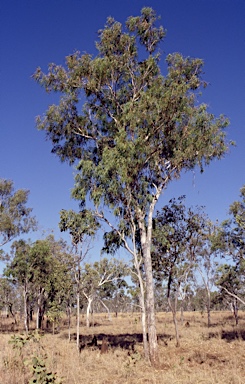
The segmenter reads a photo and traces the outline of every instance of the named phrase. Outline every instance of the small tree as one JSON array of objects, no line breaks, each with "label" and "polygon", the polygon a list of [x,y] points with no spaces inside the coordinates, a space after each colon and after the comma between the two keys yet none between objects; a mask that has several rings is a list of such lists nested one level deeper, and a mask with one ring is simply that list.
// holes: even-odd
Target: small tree
[{"label": "small tree", "polygon": [[219,279],[217,283],[223,292],[222,293],[226,296],[228,295],[232,301],[234,315],[237,323],[238,319],[237,313],[238,307],[238,302],[245,304],[244,297],[245,259],[244,254],[245,256],[245,186],[243,186],[240,191],[240,201],[236,201],[230,205],[229,211],[231,218],[223,222],[214,240],[214,245],[215,249],[219,250],[224,257],[228,257],[232,259],[230,265],[226,263],[219,268],[218,275]]},{"label": "small tree", "polygon": [[177,307],[179,299],[184,300],[191,278],[193,281],[193,273],[196,267],[197,254],[200,244],[202,225],[202,215],[200,210],[194,211],[191,208],[187,209],[183,203],[184,195],[177,199],[171,199],[168,205],[164,206],[161,211],[158,211],[154,220],[153,241],[153,246],[152,255],[153,259],[154,275],[157,282],[166,280],[167,290],[167,297],[169,306],[173,316],[173,321],[175,326],[176,342],[176,346],[180,345],[178,326],[176,314],[177,314]]},{"label": "small tree", "polygon": [[202,284],[205,293],[204,302],[206,307],[207,313],[207,324],[209,328],[211,325],[211,299],[212,289],[214,288],[218,265],[218,252],[215,244],[217,235],[218,229],[217,225],[214,225],[208,218],[204,216],[203,219],[203,228],[202,233],[201,240],[198,252],[197,265],[197,269],[201,278]]},{"label": "small tree", "polygon": [[91,326],[89,317],[93,301],[98,300],[105,306],[103,299],[109,299],[113,297],[113,293],[123,280],[126,271],[125,269],[126,267],[124,263],[114,259],[109,260],[105,258],[90,264],[86,263],[84,266],[84,269],[82,273],[82,284],[81,282],[82,291],[87,301],[87,318],[87,327]]},{"label": "small tree", "polygon": [[36,225],[37,223],[34,217],[31,216],[32,209],[26,206],[28,198],[29,192],[21,189],[14,192],[13,182],[10,180],[0,179],[0,247],[11,241],[15,238],[20,235],[36,229]]},{"label": "small tree", "polygon": [[0,310],[4,310],[7,318],[9,314],[12,316],[16,324],[16,317],[15,315],[17,310],[19,310],[20,304],[20,293],[18,289],[13,282],[5,277],[1,277],[0,280]]},{"label": "small tree", "polygon": [[80,349],[80,306],[81,284],[81,263],[85,258],[88,253],[89,249],[89,239],[94,236],[99,226],[98,222],[94,218],[90,210],[84,210],[77,213],[72,210],[67,211],[63,209],[60,213],[60,221],[59,226],[61,231],[68,231],[70,235],[74,253],[73,254],[73,266],[76,284],[76,295],[77,317],[77,346],[78,352]]},{"label": "small tree", "polygon": [[220,288],[221,294],[223,298],[227,298],[231,304],[232,311],[235,319],[236,325],[238,325],[238,304],[239,302],[245,305],[245,287],[244,283],[245,271],[245,262],[241,263],[243,264],[234,265],[222,264],[218,269],[216,278],[218,278],[216,282],[219,288]]},{"label": "small tree", "polygon": [[19,240],[14,242],[11,247],[11,252],[13,256],[12,260],[8,264],[4,271],[4,275],[12,279],[13,283],[17,284],[21,287],[23,296],[24,312],[24,323],[25,329],[27,333],[29,332],[30,314],[29,300],[30,298],[31,285],[33,280],[33,273],[32,264],[30,260],[30,244],[23,240]]}]

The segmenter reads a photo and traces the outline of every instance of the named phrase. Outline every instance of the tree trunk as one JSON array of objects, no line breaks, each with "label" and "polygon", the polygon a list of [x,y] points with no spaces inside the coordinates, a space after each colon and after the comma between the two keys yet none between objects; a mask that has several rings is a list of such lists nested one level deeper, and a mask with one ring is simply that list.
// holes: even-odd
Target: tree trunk
[{"label": "tree trunk", "polygon": [[179,335],[178,324],[176,315],[177,311],[177,303],[178,295],[176,295],[175,300],[173,305],[171,302],[170,295],[168,298],[169,307],[170,307],[172,313],[174,326],[175,328],[176,348],[180,346],[180,340]]},{"label": "tree trunk", "polygon": [[146,308],[147,320],[148,336],[149,356],[151,364],[155,367],[158,363],[158,347],[157,340],[156,325],[155,314],[154,291],[154,285],[153,281],[152,268],[150,251],[149,247],[146,247],[144,257],[144,261],[146,280]]},{"label": "tree trunk", "polygon": [[153,366],[157,366],[159,362],[158,349],[155,313],[154,285],[152,268],[151,251],[152,227],[152,216],[154,208],[153,204],[149,212],[148,223],[148,227],[146,232],[145,221],[141,219],[139,222],[140,233],[141,243],[142,250],[144,263],[146,284],[145,286],[146,294],[146,307],[147,323],[148,337],[149,357],[150,361]]},{"label": "tree trunk", "polygon": [[235,298],[234,301],[232,303],[233,312],[235,319],[235,323],[237,327],[239,321],[238,314],[238,308],[237,301]]},{"label": "tree trunk", "polygon": [[140,304],[141,308],[141,318],[142,326],[143,342],[145,359],[149,362],[149,351],[147,333],[147,319],[146,315],[145,296],[145,292],[143,280],[142,275],[140,268],[140,263],[138,259],[138,255],[136,251],[136,249],[134,249],[134,265],[137,273],[137,277],[139,281],[140,290],[139,297]]},{"label": "tree trunk", "polygon": [[70,343],[71,340],[71,307],[69,303],[67,306],[67,307],[66,311],[68,320],[68,339]]},{"label": "tree trunk", "polygon": [[181,300],[181,309],[180,307],[181,313],[181,324],[183,327],[184,319],[184,313],[183,304],[183,300]]},{"label": "tree trunk", "polygon": [[77,315],[76,333],[77,333],[76,341],[78,353],[80,350],[80,268],[79,266],[77,281]]},{"label": "tree trunk", "polygon": [[144,295],[140,294],[141,315],[142,327],[143,338],[143,342],[145,358],[147,360],[149,360],[149,352],[147,334],[147,328],[146,315],[146,311],[144,299]]},{"label": "tree trunk", "polygon": [[211,305],[210,304],[211,300],[210,296],[210,292],[208,289],[207,294],[207,311],[208,327],[212,326],[211,325],[211,315],[210,311],[211,313],[210,309]]},{"label": "tree trunk", "polygon": [[90,325],[90,317],[91,307],[93,299],[92,297],[87,297],[88,302],[87,306],[86,315],[86,325],[89,329]]},{"label": "tree trunk", "polygon": [[28,299],[28,294],[25,286],[23,291],[24,305],[24,324],[26,332],[27,334],[29,331],[29,316]]},{"label": "tree trunk", "polygon": [[44,299],[44,293],[45,289],[40,287],[37,300],[37,307],[36,324],[36,330],[41,329],[44,315],[45,310]]},{"label": "tree trunk", "polygon": [[111,321],[112,321],[110,311],[109,309],[101,299],[100,301],[102,305],[103,305],[106,310],[108,314],[108,320]]}]

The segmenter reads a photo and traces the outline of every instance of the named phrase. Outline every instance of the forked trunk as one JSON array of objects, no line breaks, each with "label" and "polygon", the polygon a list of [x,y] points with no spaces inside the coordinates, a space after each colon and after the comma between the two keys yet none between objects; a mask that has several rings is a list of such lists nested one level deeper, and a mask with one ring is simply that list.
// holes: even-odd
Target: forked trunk
[{"label": "forked trunk", "polygon": [[146,304],[147,328],[148,334],[148,338],[149,356],[150,362],[153,366],[157,366],[159,362],[158,349],[155,313],[155,309],[154,286],[151,255],[152,226],[152,219],[154,208],[157,198],[151,206],[149,213],[148,222],[148,226],[146,230],[145,222],[142,215],[139,221],[140,234],[142,251],[143,255],[145,274]]}]

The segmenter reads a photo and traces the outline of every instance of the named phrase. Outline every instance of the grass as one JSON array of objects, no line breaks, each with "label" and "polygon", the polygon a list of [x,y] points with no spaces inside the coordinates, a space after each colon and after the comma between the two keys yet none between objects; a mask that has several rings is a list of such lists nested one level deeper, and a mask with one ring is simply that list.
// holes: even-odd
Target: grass
[{"label": "grass", "polygon": [[[30,368],[23,364],[23,360],[28,359],[36,353],[44,357],[46,366],[50,372],[57,373],[57,377],[62,378],[62,384],[78,384],[82,383],[103,384],[141,384],[150,383],[173,384],[197,384],[201,383],[210,384],[240,384],[245,383],[245,314],[240,313],[240,323],[238,327],[233,326],[234,321],[229,312],[216,312],[212,314],[213,325],[207,329],[206,320],[199,312],[185,313],[185,322],[189,321],[190,327],[179,324],[181,339],[181,346],[176,349],[173,324],[169,313],[157,313],[157,326],[159,345],[160,364],[157,370],[144,362],[140,319],[138,314],[121,314],[109,321],[104,314],[94,316],[95,326],[88,329],[85,326],[85,319],[82,317],[81,334],[81,353],[76,352],[75,328],[72,329],[72,341],[68,343],[65,325],[61,325],[59,333],[54,335],[46,332],[38,345],[33,342],[25,346],[22,351],[16,350],[8,343],[13,334],[20,334],[21,330],[16,325],[8,324],[8,320],[2,319],[2,332],[0,336],[0,384],[26,384],[30,379]],[[109,347],[108,353],[100,354],[100,348],[103,338],[107,339]],[[98,340],[98,347],[89,345],[95,334]]]}]

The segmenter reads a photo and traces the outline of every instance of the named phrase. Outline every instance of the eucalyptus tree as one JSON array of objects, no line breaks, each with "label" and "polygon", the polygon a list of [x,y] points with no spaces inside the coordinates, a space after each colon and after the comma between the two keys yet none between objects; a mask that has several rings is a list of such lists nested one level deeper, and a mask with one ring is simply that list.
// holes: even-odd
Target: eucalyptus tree
[{"label": "eucalyptus tree", "polygon": [[217,284],[221,291],[223,296],[230,297],[232,304],[234,314],[237,324],[238,320],[237,312],[238,310],[238,302],[242,303],[242,305],[245,305],[245,232],[245,186],[243,186],[240,191],[240,200],[233,202],[230,206],[229,213],[231,217],[222,223],[218,232],[214,240],[214,247],[225,257],[230,259],[228,263],[221,265],[218,271],[218,279]]},{"label": "eucalyptus tree", "polygon": [[105,307],[108,312],[109,310],[104,301],[106,299],[112,299],[114,291],[116,291],[117,287],[123,284],[126,271],[126,267],[125,263],[116,259],[107,260],[109,259],[104,258],[99,261],[92,263],[85,263],[82,273],[81,284],[81,290],[87,301],[86,319],[87,327],[91,326],[90,325],[90,315],[93,301],[98,301]]},{"label": "eucalyptus tree", "polygon": [[11,253],[13,257],[7,265],[4,271],[4,275],[12,280],[13,284],[18,284],[21,288],[23,296],[24,318],[24,325],[26,332],[29,332],[30,316],[30,308],[29,304],[31,291],[31,286],[33,278],[33,274],[32,265],[30,261],[30,244],[24,240],[20,240],[14,242],[11,247]]},{"label": "eucalyptus tree", "polygon": [[68,340],[71,341],[71,318],[72,306],[75,305],[76,294],[75,293],[75,281],[74,260],[73,253],[65,240],[61,239],[56,241],[53,236],[49,236],[48,239],[51,252],[54,257],[55,268],[53,269],[54,275],[52,293],[49,300],[48,313],[48,317],[52,320],[54,326],[54,321],[56,317],[61,315],[61,312],[65,311],[67,315],[68,325]]},{"label": "eucalyptus tree", "polygon": [[207,313],[207,324],[209,328],[211,325],[211,311],[212,291],[215,286],[217,274],[217,269],[219,265],[219,252],[216,247],[217,235],[219,231],[218,225],[213,223],[209,220],[207,216],[203,216],[203,228],[200,246],[198,251],[197,264],[197,269],[199,273],[204,291],[204,301]]},{"label": "eucalyptus tree", "polygon": [[198,252],[202,244],[203,218],[202,213],[200,209],[193,210],[192,208],[187,208],[184,204],[184,196],[180,196],[177,200],[174,198],[170,200],[169,204],[163,207],[156,215],[154,219],[154,225],[152,247],[152,253],[154,276],[157,282],[166,282],[166,294],[170,310],[172,312],[176,338],[176,346],[180,345],[177,317],[176,318],[178,301],[185,298],[193,280],[196,267]]},{"label": "eucalyptus tree", "polygon": [[19,311],[20,305],[20,293],[18,289],[19,288],[15,286],[12,281],[5,277],[1,277],[0,280],[0,310],[3,311],[4,309],[5,315],[8,317],[10,313],[16,324],[16,313],[18,309]]},{"label": "eucalyptus tree", "polygon": [[15,238],[20,235],[36,229],[37,222],[33,216],[31,216],[32,209],[27,207],[27,203],[29,191],[21,189],[15,191],[14,188],[13,181],[4,179],[0,179],[0,247],[11,241]]},{"label": "eucalyptus tree", "polygon": [[234,262],[238,262],[245,259],[245,184],[240,191],[240,200],[236,201],[231,204],[229,208],[229,212],[230,218],[226,220],[221,224],[220,229],[216,237],[216,241],[214,245],[223,252],[224,255],[233,258]]},{"label": "eucalyptus tree", "polygon": [[61,282],[69,279],[68,271],[68,267],[64,268],[64,266],[57,256],[57,244],[54,252],[54,239],[50,237],[44,240],[38,240],[33,243],[27,242],[23,240],[19,240],[14,242],[11,247],[11,254],[10,259],[4,271],[4,275],[8,277],[12,282],[21,288],[23,294],[24,312],[24,324],[27,333],[29,331],[30,315],[31,310],[30,305],[32,299],[36,313],[36,329],[41,328],[44,316],[48,309],[56,302],[61,302],[62,297],[60,295],[62,286]]},{"label": "eucalyptus tree", "polygon": [[[147,322],[147,330],[149,337],[149,357],[152,364],[157,364],[158,352],[154,305],[154,287],[151,258],[152,221],[156,204],[171,180],[180,177],[182,171],[200,166],[201,170],[215,158],[221,158],[227,150],[224,130],[228,123],[227,119],[222,116],[217,118],[208,112],[207,105],[199,103],[200,91],[207,84],[202,80],[203,60],[196,58],[184,57],[179,53],[170,54],[166,56],[167,71],[166,75],[161,75],[159,45],[166,34],[164,28],[158,25],[158,18],[152,8],[143,8],[139,16],[128,18],[124,29],[122,24],[109,17],[104,28],[99,31],[96,46],[98,52],[97,56],[77,52],[66,57],[66,66],[51,64],[46,75],[39,67],[33,77],[49,92],[57,92],[61,97],[58,105],[51,105],[43,118],[37,118],[38,128],[44,130],[53,144],[53,151],[61,160],[77,165],[77,173],[73,195],[83,206],[88,199],[94,203],[95,210],[100,218],[110,224],[118,234],[123,244],[134,257],[138,257],[135,247],[135,232],[139,231],[145,275]],[[111,223],[104,210],[104,206],[109,209],[116,220]],[[130,229],[127,242],[125,231],[125,223]]]},{"label": "eucalyptus tree", "polygon": [[230,303],[233,314],[235,319],[236,325],[238,325],[238,313],[239,301],[244,307],[245,303],[245,263],[244,261],[236,265],[224,264],[219,267],[217,271],[216,280],[217,285],[220,289],[222,298],[228,298],[228,302]]},{"label": "eucalyptus tree", "polygon": [[90,247],[90,240],[94,237],[96,232],[99,227],[99,223],[93,216],[91,210],[84,209],[77,213],[72,210],[67,211],[62,209],[60,213],[60,218],[59,227],[62,232],[69,232],[73,249],[73,259],[72,268],[74,272],[74,276],[76,283],[76,295],[77,317],[77,322],[76,326],[77,330],[77,340],[76,338],[78,352],[80,349],[80,307],[81,285],[81,264],[87,255],[89,251]]}]

